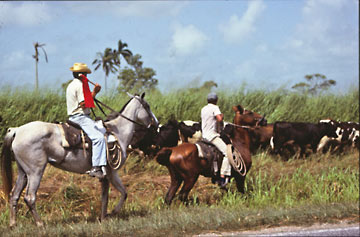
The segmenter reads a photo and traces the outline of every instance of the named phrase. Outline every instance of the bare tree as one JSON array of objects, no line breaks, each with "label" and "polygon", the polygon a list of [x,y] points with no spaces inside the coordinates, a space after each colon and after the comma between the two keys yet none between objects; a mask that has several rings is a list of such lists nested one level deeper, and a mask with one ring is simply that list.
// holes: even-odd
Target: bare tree
[{"label": "bare tree", "polygon": [[36,78],[35,85],[35,90],[38,90],[39,86],[38,77],[38,66],[39,56],[39,52],[38,48],[41,48],[45,56],[45,59],[47,63],[48,61],[48,60],[46,52],[43,47],[45,46],[45,44],[41,44],[37,42],[35,42],[34,45],[35,51],[35,55],[33,55],[33,59],[34,58],[36,62],[35,61],[36,65],[36,76],[35,80]]}]

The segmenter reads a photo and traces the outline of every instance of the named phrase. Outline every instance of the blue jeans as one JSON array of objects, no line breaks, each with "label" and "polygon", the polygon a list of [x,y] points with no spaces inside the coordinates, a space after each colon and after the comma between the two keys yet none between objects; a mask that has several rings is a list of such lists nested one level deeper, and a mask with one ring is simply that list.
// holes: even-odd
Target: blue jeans
[{"label": "blue jeans", "polygon": [[104,137],[104,134],[98,130],[95,126],[95,121],[91,119],[89,115],[80,114],[76,114],[69,117],[69,120],[79,125],[85,132],[91,140],[92,142],[92,166],[105,166],[107,162],[106,159],[106,141]]}]

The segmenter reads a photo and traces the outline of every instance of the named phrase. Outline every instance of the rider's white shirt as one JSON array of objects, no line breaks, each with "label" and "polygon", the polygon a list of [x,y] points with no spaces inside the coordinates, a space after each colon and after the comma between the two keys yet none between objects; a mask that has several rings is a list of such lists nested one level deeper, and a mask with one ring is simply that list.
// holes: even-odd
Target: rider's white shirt
[{"label": "rider's white shirt", "polygon": [[201,113],[202,134],[202,137],[207,140],[210,141],[216,137],[216,136],[220,136],[220,134],[216,132],[216,115],[222,114],[218,106],[210,103],[208,104],[202,108]]},{"label": "rider's white shirt", "polygon": [[70,115],[79,114],[90,114],[90,109],[88,108],[83,109],[79,106],[80,102],[84,101],[84,97],[83,90],[82,82],[78,79],[73,79],[71,83],[68,86],[66,92],[67,113],[70,117]]}]

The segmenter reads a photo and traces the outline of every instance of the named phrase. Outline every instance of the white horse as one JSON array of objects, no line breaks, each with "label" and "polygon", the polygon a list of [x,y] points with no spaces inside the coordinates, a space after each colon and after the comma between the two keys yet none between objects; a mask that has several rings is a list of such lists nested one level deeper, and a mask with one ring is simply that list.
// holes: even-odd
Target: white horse
[{"label": "white horse", "polygon": [[[91,168],[91,156],[84,157],[84,153],[79,149],[70,150],[63,147],[59,125],[40,121],[34,121],[15,128],[9,129],[5,137],[1,157],[1,167],[4,192],[9,199],[10,213],[10,227],[14,226],[16,222],[17,203],[23,190],[26,186],[26,191],[24,199],[34,218],[37,226],[43,226],[43,223],[38,214],[35,207],[36,193],[39,187],[45,168],[48,163],[58,168],[68,171],[83,174]],[[154,126],[158,127],[158,120],[152,112],[148,103],[144,99],[145,92],[140,96],[131,96],[131,98],[119,113],[117,117],[105,122],[105,126],[111,131],[118,140],[120,144],[123,158],[121,162],[120,167],[125,163],[127,155],[126,150],[132,138],[134,130],[135,124],[141,124],[147,127]],[[120,201],[114,209],[111,214],[118,213],[127,197],[127,192],[116,170],[111,169],[108,164],[106,177],[101,180],[102,194],[101,221],[107,216],[107,211],[109,187],[109,181],[121,194]],[[15,185],[12,190],[12,173],[11,162],[12,154],[17,164],[18,170],[18,176]]]}]

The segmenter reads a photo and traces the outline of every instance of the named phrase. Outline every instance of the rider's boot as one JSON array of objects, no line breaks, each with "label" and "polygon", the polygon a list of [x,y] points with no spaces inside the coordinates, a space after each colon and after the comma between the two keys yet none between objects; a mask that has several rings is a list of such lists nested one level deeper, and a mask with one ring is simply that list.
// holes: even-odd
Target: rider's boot
[{"label": "rider's boot", "polygon": [[96,177],[101,179],[104,178],[104,175],[100,167],[98,166],[94,166],[94,168],[93,166],[89,172],[88,170],[88,174],[92,177]]},{"label": "rider's boot", "polygon": [[224,176],[226,177],[221,177],[220,179],[220,183],[219,185],[221,189],[226,189],[226,186],[229,182],[230,177],[228,176]]}]

